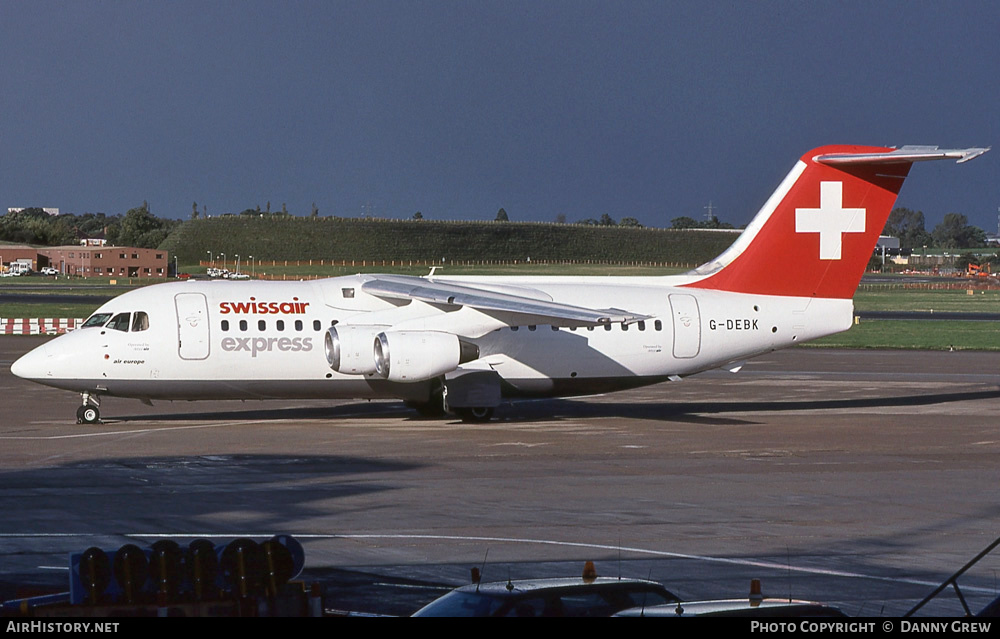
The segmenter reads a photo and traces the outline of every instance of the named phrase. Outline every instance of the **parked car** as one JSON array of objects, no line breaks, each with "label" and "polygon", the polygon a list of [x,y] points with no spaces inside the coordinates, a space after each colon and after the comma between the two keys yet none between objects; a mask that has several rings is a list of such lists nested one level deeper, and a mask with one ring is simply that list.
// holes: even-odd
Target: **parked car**
[{"label": "parked car", "polygon": [[847,617],[845,613],[833,606],[817,602],[797,600],[768,598],[756,602],[747,599],[713,600],[677,603],[647,607],[637,607],[623,610],[615,614],[616,617],[794,617],[800,618],[809,617]]},{"label": "parked car", "polygon": [[416,617],[442,616],[447,617],[564,617],[608,617],[624,609],[645,606],[656,606],[678,601],[678,597],[657,582],[645,580],[589,576],[584,577],[523,580],[472,584],[460,587],[428,604],[412,615]]}]

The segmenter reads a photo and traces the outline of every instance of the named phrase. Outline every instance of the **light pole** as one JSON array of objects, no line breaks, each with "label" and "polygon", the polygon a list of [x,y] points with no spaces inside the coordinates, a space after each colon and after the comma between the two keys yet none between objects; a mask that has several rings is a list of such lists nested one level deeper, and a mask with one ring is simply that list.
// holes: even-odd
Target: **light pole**
[{"label": "light pole", "polygon": [[208,250],[207,253],[209,258],[208,263],[209,261],[209,265],[214,267],[214,261],[212,258],[212,251]]},{"label": "light pole", "polygon": [[252,269],[252,277],[256,278],[255,277],[255,265],[254,258],[251,254],[249,257],[250,261],[251,259]]},{"label": "light pole", "polygon": [[220,253],[220,255],[222,259],[223,264],[222,269],[226,271],[226,254],[224,253]]},{"label": "light pole", "polygon": [[236,262],[235,271],[237,275],[239,275],[240,269],[239,270],[240,259],[240,255],[236,253]]}]

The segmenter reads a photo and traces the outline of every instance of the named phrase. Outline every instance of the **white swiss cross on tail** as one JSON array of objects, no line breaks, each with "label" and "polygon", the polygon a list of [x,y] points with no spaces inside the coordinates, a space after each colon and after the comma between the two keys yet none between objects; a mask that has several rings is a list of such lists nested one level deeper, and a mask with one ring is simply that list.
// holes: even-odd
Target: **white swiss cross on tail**
[{"label": "white swiss cross on tail", "polygon": [[820,260],[841,260],[843,233],[863,233],[866,228],[866,208],[843,208],[843,182],[820,182],[820,208],[795,208],[795,229],[797,233],[819,233],[820,246],[819,255]]}]

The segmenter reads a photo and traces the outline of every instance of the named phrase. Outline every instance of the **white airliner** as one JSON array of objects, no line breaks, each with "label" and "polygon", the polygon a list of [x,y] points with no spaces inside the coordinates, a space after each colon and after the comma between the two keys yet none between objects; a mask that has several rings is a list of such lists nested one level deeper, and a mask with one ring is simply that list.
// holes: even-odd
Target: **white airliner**
[{"label": "white airliner", "polygon": [[307,282],[260,282],[192,281],[158,284],[126,293],[101,306],[80,328],[34,349],[11,365],[15,376],[82,394],[78,422],[98,422],[101,396],[157,400],[308,398],[399,398],[424,413],[451,411],[467,421],[487,421],[504,397],[572,396],[639,387],[718,368],[737,370],[747,358],[849,329],[852,323],[854,293],[912,162],[950,158],[964,163],[989,149],[960,149],[827,146],[805,153],[735,243],[716,259],[684,275],[652,277],[459,277],[362,274]]}]

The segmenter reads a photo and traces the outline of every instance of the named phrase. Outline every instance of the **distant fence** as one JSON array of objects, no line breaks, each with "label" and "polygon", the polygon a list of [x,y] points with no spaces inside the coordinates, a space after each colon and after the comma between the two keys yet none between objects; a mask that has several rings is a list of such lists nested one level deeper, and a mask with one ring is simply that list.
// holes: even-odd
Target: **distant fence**
[{"label": "distant fence", "polygon": [[[582,260],[449,260],[385,260],[341,260],[312,259],[308,260],[262,260],[251,262],[243,262],[240,268],[245,273],[248,265],[252,268],[273,267],[330,266],[330,267],[407,266],[426,267],[447,265],[474,266],[553,265],[607,265],[648,267],[693,268],[699,265],[692,263],[654,261]],[[211,261],[201,260],[198,265],[205,267],[219,267],[223,260]],[[224,267],[235,266],[235,262],[231,260],[224,263]]]},{"label": "distant fence", "polygon": [[74,330],[82,325],[84,319],[74,318],[0,318],[0,334],[9,335],[23,335],[62,334]]},{"label": "distant fence", "polygon": [[864,291],[917,290],[1000,290],[1000,282],[976,280],[961,280],[952,282],[896,282],[874,283],[863,283],[859,286],[859,290]]}]

